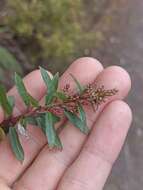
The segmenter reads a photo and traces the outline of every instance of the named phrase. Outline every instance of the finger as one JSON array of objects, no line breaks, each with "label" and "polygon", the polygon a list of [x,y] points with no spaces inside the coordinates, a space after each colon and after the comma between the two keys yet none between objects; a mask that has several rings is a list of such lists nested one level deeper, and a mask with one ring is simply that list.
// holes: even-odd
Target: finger
[{"label": "finger", "polygon": [[[35,99],[39,100],[44,96],[46,91],[46,87],[43,80],[41,76],[40,70],[35,70],[26,76],[23,80],[27,90]],[[13,160],[13,155],[9,146],[9,143],[7,137],[0,145],[0,169],[0,177],[1,177],[4,175],[8,175],[7,169],[9,170],[9,167],[12,166]],[[15,115],[20,114],[24,112],[25,110],[25,106],[18,92],[17,91],[16,87],[13,87],[8,93],[9,96],[14,96],[15,100],[14,116]],[[1,123],[4,118],[4,114],[2,109],[0,107],[0,121]],[[37,137],[39,132],[39,128],[35,133],[35,137]],[[8,159],[10,163],[8,165],[6,164],[8,163],[4,164],[6,159]],[[33,130],[32,128],[28,129],[32,132]],[[32,147],[34,148],[35,145],[34,142]],[[5,171],[6,166],[7,168]],[[12,172],[14,173],[13,170]],[[3,172],[3,175],[2,174]]]},{"label": "finger", "polygon": [[107,106],[103,112],[94,126],[92,132],[87,141],[80,154],[76,160],[66,172],[63,177],[57,189],[60,190],[84,190],[82,189],[91,190],[102,190],[108,176],[111,170],[112,166],[116,159],[120,151],[125,139],[128,130],[131,123],[132,117],[131,111],[127,104],[121,101],[114,101]]},{"label": "finger", "polygon": [[[25,159],[23,165],[22,165],[17,161],[13,155],[10,147],[8,141],[5,141],[0,144],[0,172],[0,176],[7,182],[5,183],[11,184],[15,181],[28,166],[46,142],[46,139],[43,134],[38,128],[34,128],[33,126],[28,126],[28,129],[30,133],[39,143],[34,142],[30,139],[28,140],[24,138],[21,138],[23,148],[24,148],[25,155]],[[72,88],[73,84],[71,77],[70,78],[69,73],[73,73],[80,81],[86,84],[87,83],[92,82],[95,78],[97,74],[101,72],[102,68],[101,64],[97,61],[95,59],[89,58],[81,58],[73,63],[69,68],[63,75],[60,80],[60,88],[63,88],[66,83],[70,83]],[[82,67],[86,69],[86,73],[82,73]],[[6,160],[6,164],[4,164],[5,162]]]},{"label": "finger", "polygon": [[11,190],[1,179],[0,181],[0,190]]},{"label": "finger", "polygon": [[[24,183],[24,186],[28,189],[40,189],[42,186],[42,190],[46,190],[48,185],[49,189],[55,189],[56,186],[59,180],[68,166],[71,164],[78,154],[86,138],[86,136],[81,133],[69,123],[68,123],[66,127],[62,132],[60,136],[62,140],[63,146],[64,148],[62,152],[58,152],[54,153],[48,151],[47,146],[46,146],[40,154],[32,165],[24,175],[21,180],[17,183],[16,188],[18,190]],[[127,94],[130,88],[130,79],[127,73],[122,69],[118,67],[110,67],[106,69],[97,77],[96,81],[96,84],[104,84],[107,89],[117,88],[120,92],[115,96],[109,99],[106,103],[106,104],[110,102],[111,100],[116,99],[120,99],[124,98]],[[90,129],[99,114],[102,110],[105,105],[105,103],[95,114],[91,108],[87,107],[86,108],[87,122]],[[87,74],[87,69],[86,72]]]},{"label": "finger", "polygon": [[[40,72],[40,70],[36,70],[32,72],[25,77],[24,80],[23,80],[27,90],[35,99],[39,100],[44,96],[46,91],[46,87],[42,79]],[[8,93],[9,96],[14,96],[15,100],[15,102],[14,115],[15,115],[23,113],[26,109],[26,108],[23,101],[20,96],[18,92],[17,91],[16,87],[13,87]],[[1,108],[0,110],[0,121],[1,123],[4,118],[4,114]]]}]

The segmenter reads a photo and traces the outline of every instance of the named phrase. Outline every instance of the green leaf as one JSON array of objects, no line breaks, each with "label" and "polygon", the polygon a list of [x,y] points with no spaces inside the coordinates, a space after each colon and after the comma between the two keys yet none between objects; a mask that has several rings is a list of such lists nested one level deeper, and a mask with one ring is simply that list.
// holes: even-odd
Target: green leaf
[{"label": "green leaf", "polygon": [[22,78],[16,73],[15,76],[15,83],[18,91],[26,106],[30,106],[32,105],[34,107],[38,107],[39,105],[38,101],[31,96],[27,91],[23,82]]},{"label": "green leaf", "polygon": [[46,134],[48,141],[49,148],[57,148],[62,149],[62,144],[59,137],[56,132],[54,125],[53,117],[51,113],[49,112],[45,114],[45,122],[46,130]]},{"label": "green leaf", "polygon": [[15,74],[15,83],[18,91],[26,106],[30,106],[30,101],[29,96],[24,85],[22,78],[16,73]]},{"label": "green leaf", "polygon": [[10,105],[11,105],[12,109],[14,109],[15,103],[15,101],[14,96],[8,96],[7,98]]},{"label": "green leaf", "polygon": [[46,134],[45,131],[45,118],[42,119],[41,117],[38,117],[36,118],[37,126],[41,128],[44,133],[45,134]]},{"label": "green leaf", "polygon": [[0,86],[0,103],[5,112],[8,116],[10,116],[13,110],[13,109],[10,103],[9,102],[9,101],[7,97],[5,88],[1,85]]},{"label": "green leaf", "polygon": [[13,152],[18,160],[22,162],[24,161],[24,152],[22,147],[20,143],[20,142],[16,129],[14,127],[10,127],[9,130],[10,141]]},{"label": "green leaf", "polygon": [[41,67],[40,68],[41,74],[44,81],[48,89],[48,91],[46,97],[46,105],[52,104],[50,103],[53,101],[56,90],[57,91],[59,79],[59,73],[55,73],[57,74],[51,79],[50,76],[49,76],[47,71]]},{"label": "green leaf", "polygon": [[48,92],[46,96],[46,105],[47,105],[51,104],[55,96],[56,91],[57,91],[59,79],[59,73],[56,73],[56,74],[53,78],[49,84],[48,88]]},{"label": "green leaf", "polygon": [[57,91],[59,80],[59,73],[56,73],[53,78],[50,84],[51,88],[55,90],[52,91]]},{"label": "green leaf", "polygon": [[69,98],[62,92],[56,92],[55,94],[55,98],[56,97],[63,101],[65,101]]},{"label": "green leaf", "polygon": [[[37,117],[35,119],[37,123],[36,125],[37,125],[41,128],[45,135],[46,133],[46,129],[45,125],[46,127],[45,122],[45,113],[43,114],[44,113],[41,114]],[[53,122],[54,124],[60,121],[60,117],[56,116],[55,114],[51,113],[52,115]]]},{"label": "green leaf", "polygon": [[55,97],[53,92],[48,92],[46,96],[45,103],[46,101],[46,105],[50,105]]},{"label": "green leaf", "polygon": [[30,104],[34,107],[38,107],[39,106],[39,102],[35,99],[29,94],[29,98]]},{"label": "green leaf", "polygon": [[41,128],[44,134],[46,135],[45,124],[45,112],[44,114],[40,114],[39,116],[35,118],[37,123],[37,126]]},{"label": "green leaf", "polygon": [[79,117],[84,124],[83,126],[85,131],[89,132],[89,128],[87,126],[86,115],[84,110],[81,104],[78,104]]},{"label": "green leaf", "polygon": [[72,124],[76,127],[82,132],[85,134],[88,134],[89,131],[85,124],[78,116],[71,112],[65,109],[64,112],[65,115]]},{"label": "green leaf", "polygon": [[78,108],[79,114],[80,119],[85,123],[86,123],[86,116],[83,108],[81,104],[78,104]]},{"label": "green leaf", "polygon": [[7,71],[7,70],[18,71],[16,72],[22,73],[22,69],[20,65],[12,54],[5,48],[0,46],[0,65],[3,69]]},{"label": "green leaf", "polygon": [[49,87],[49,85],[51,81],[51,79],[48,73],[44,68],[40,67],[41,74],[44,81],[47,87]]},{"label": "green leaf", "polygon": [[81,95],[85,89],[75,77],[71,74],[70,74],[72,78],[76,84],[78,90]]}]

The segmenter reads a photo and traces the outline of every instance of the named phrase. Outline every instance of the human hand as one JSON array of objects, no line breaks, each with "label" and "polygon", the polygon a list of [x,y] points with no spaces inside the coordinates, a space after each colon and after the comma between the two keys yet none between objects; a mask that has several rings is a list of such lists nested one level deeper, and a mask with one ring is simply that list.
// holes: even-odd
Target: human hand
[{"label": "human hand", "polygon": [[[127,104],[121,100],[126,97],[130,89],[131,85],[130,77],[121,67],[113,66],[103,69],[102,65],[96,60],[92,58],[82,58],[75,61],[62,76],[60,80],[60,84],[59,88],[62,88],[66,83],[70,83],[72,88],[74,88],[74,83],[68,73],[72,73],[82,84],[87,84],[95,82],[98,85],[103,85],[108,89],[116,88],[120,91],[115,96],[111,97],[94,112],[91,107],[85,107],[87,117],[87,121],[89,128],[92,128],[89,136],[86,136],[78,131],[76,128],[72,127],[70,123],[66,123],[67,127],[62,131],[60,135],[63,145],[63,151],[52,152],[48,150],[45,137],[39,129],[31,125],[28,126],[28,130],[35,140],[22,137],[20,137],[25,154],[25,159],[22,165],[16,159],[12,152],[7,138],[1,142],[0,147],[0,190],[8,190],[11,188],[14,190],[89,190],[102,190],[113,165],[121,149],[131,123],[132,117],[131,111]],[[36,70],[25,77],[24,82],[31,95],[42,102],[46,89],[39,70]],[[14,86],[8,93],[10,95],[14,95],[16,99],[16,105],[14,114],[22,113],[25,111],[25,107]],[[4,120],[4,115],[1,109],[0,114],[0,122]]]}]

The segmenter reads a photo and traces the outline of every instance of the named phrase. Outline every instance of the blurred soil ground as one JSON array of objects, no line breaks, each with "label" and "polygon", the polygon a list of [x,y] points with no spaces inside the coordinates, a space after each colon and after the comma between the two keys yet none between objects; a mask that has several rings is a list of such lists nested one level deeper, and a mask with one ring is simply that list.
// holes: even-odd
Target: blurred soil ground
[{"label": "blurred soil ground", "polygon": [[131,106],[134,114],[133,123],[130,131],[128,135],[127,140],[119,158],[114,167],[111,175],[105,187],[105,190],[139,190],[143,189],[143,0],[128,0],[124,7],[120,8],[119,9],[117,14],[118,16],[116,27],[114,25],[114,30],[110,33],[110,37],[108,39],[104,48],[95,53],[96,57],[106,66],[111,65],[119,65],[123,67],[130,73],[132,80],[132,90],[127,101]]}]

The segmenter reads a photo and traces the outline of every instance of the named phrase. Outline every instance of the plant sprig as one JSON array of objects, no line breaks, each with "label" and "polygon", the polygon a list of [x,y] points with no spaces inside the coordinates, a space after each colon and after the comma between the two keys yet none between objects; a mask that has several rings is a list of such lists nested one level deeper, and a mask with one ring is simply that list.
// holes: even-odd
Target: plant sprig
[{"label": "plant sprig", "polygon": [[24,151],[21,142],[19,138],[19,134],[27,135],[27,130],[26,126],[29,124],[40,127],[43,132],[47,138],[47,142],[50,149],[58,149],[62,150],[63,146],[60,138],[59,133],[63,127],[62,126],[56,130],[55,125],[57,123],[65,116],[65,118],[84,134],[89,134],[89,129],[86,120],[86,115],[83,106],[87,105],[91,105],[94,109],[104,102],[107,97],[115,95],[119,91],[115,89],[105,90],[104,86],[98,88],[96,85],[90,84],[83,87],[77,79],[71,74],[71,76],[77,87],[77,92],[71,92],[69,84],[66,84],[64,88],[59,91],[58,87],[59,79],[59,73],[55,74],[51,79],[48,73],[45,69],[40,67],[41,75],[45,83],[47,88],[47,92],[45,96],[45,103],[42,107],[39,103],[27,90],[25,86],[21,77],[17,74],[15,74],[15,82],[17,90],[23,101],[27,109],[27,112],[15,117],[12,115],[14,107],[14,97],[7,96],[5,88],[0,84],[0,104],[4,111],[5,115],[5,119],[0,125],[0,139],[4,138],[6,133],[8,133],[12,150],[17,159],[21,162],[25,161],[24,160]]}]

